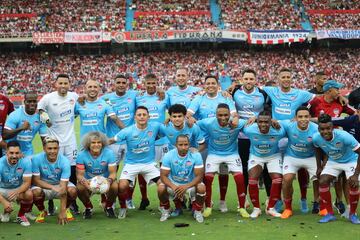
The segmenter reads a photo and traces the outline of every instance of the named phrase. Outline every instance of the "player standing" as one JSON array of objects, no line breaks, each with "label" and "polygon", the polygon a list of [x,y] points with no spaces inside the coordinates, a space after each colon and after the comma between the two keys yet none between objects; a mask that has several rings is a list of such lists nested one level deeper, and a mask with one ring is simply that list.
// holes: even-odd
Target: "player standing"
[{"label": "player standing", "polygon": [[242,166],[240,158],[238,154],[238,149],[237,138],[241,129],[245,126],[246,122],[245,120],[241,120],[237,126],[232,126],[230,119],[230,107],[226,104],[222,103],[217,106],[216,117],[204,119],[197,122],[201,129],[208,137],[208,155],[206,161],[205,173],[206,197],[206,203],[205,201],[206,208],[204,211],[204,217],[210,217],[212,210],[212,203],[211,199],[212,191],[212,181],[213,183],[215,173],[219,173],[221,163],[228,165],[228,171],[232,173],[236,184],[238,201],[239,203],[239,212],[242,217],[249,218],[249,215],[245,208],[245,203],[246,195],[244,183],[244,178],[242,172]]},{"label": "player standing", "polygon": [[5,96],[6,95],[0,94],[0,157],[3,156],[3,148],[7,147],[6,146],[6,144],[3,140],[2,137],[4,124],[5,124],[7,116],[12,112],[14,111],[14,106],[10,99]]}]

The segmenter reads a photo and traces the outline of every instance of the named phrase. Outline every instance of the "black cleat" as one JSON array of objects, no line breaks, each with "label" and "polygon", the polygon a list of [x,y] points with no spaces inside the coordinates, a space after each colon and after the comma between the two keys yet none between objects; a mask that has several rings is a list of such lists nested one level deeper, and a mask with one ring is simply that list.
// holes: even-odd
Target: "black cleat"
[{"label": "black cleat", "polygon": [[55,208],[53,200],[49,200],[48,203],[48,215],[50,216],[54,216],[55,214]]},{"label": "black cleat", "polygon": [[111,208],[106,208],[105,213],[106,211],[106,216],[109,218],[115,218],[116,217],[115,214],[114,210],[111,206]]},{"label": "black cleat", "polygon": [[149,207],[150,203],[148,199],[144,199],[146,200],[141,200],[141,201],[140,205],[139,210],[145,210],[148,205]]},{"label": "black cleat", "polygon": [[312,202],[313,205],[312,210],[312,214],[318,214],[320,210],[319,205],[319,203],[317,202]]},{"label": "black cleat", "polygon": [[88,208],[87,207],[83,213],[83,218],[86,219],[91,219],[92,217],[92,209]]}]

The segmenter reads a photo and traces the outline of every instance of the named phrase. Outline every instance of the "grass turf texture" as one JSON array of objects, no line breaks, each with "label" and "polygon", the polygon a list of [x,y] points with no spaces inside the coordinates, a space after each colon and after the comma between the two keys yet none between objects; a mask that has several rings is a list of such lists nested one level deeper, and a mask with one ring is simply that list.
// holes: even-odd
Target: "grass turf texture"
[{"label": "grass turf texture", "polygon": [[[204,239],[208,240],[217,239],[281,239],[344,239],[360,240],[360,230],[359,226],[352,225],[349,221],[336,214],[337,221],[326,224],[316,223],[321,217],[310,214],[302,214],[299,209],[299,191],[297,181],[293,181],[295,190],[293,204],[294,216],[287,220],[277,219],[265,215],[264,210],[262,216],[255,220],[241,218],[236,212],[237,202],[235,184],[230,175],[228,193],[226,197],[229,213],[221,213],[217,210],[219,194],[217,179],[213,185],[213,199],[215,203],[212,215],[202,224],[197,223],[192,217],[190,212],[185,210],[183,215],[176,218],[171,218],[165,222],[159,222],[158,200],[156,193],[156,187],[151,185],[148,189],[151,204],[145,211],[133,210],[128,210],[127,218],[123,220],[107,218],[99,205],[99,195],[95,195],[92,199],[94,207],[93,219],[85,220],[80,216],[76,216],[76,220],[65,226],[56,225],[57,215],[46,218],[45,224],[37,224],[31,221],[32,226],[25,228],[15,223],[0,223],[0,239],[32,239],[36,240],[77,239],[174,239]],[[134,197],[136,208],[140,203],[140,192],[136,186]],[[174,227],[174,223],[189,223],[190,227],[178,228]],[[38,137],[35,141],[36,152],[41,151],[41,145]],[[309,209],[312,198],[312,188],[308,188],[308,201]],[[265,191],[261,190],[260,201],[265,202]],[[18,208],[12,213],[11,220],[15,219]],[[83,211],[83,204],[77,199],[79,207]],[[34,205],[33,212],[37,214],[37,210]],[[77,120],[76,128],[78,131],[79,125]],[[119,206],[117,202],[116,214]],[[59,204],[57,199],[54,204]],[[261,208],[264,209],[264,203]]]}]

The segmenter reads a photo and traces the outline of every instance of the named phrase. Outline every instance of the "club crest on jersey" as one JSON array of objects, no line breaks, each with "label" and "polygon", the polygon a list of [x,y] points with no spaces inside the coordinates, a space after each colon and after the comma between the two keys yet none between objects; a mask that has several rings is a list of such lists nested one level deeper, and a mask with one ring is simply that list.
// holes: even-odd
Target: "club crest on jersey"
[{"label": "club crest on jersey", "polygon": [[307,139],[308,142],[312,142],[312,137],[310,135]]},{"label": "club crest on jersey", "polygon": [[206,165],[207,168],[210,168],[211,166],[210,162],[209,164],[208,162]]},{"label": "club crest on jersey", "polygon": [[335,146],[339,148],[340,146],[341,148],[342,144],[341,142],[337,142],[336,141]]},{"label": "club crest on jersey", "polygon": [[287,170],[288,169],[288,165],[285,165],[284,168],[284,170]]},{"label": "club crest on jersey", "polygon": [[274,142],[275,140],[276,142],[276,138],[274,137],[270,137],[270,141]]},{"label": "club crest on jersey", "polygon": [[4,110],[5,109],[5,105],[4,104],[0,104],[0,110]]},{"label": "club crest on jersey", "polygon": [[103,107],[101,104],[98,104],[97,106],[100,111]]},{"label": "club crest on jersey", "polygon": [[186,161],[185,166],[189,166],[188,167],[192,165],[192,162],[190,161]]},{"label": "club crest on jersey", "polygon": [[132,99],[131,98],[127,98],[127,102],[130,103],[132,102]]},{"label": "club crest on jersey", "polygon": [[295,138],[298,138],[297,134],[293,134],[294,139]]},{"label": "club crest on jersey", "polygon": [[75,104],[75,100],[74,99],[70,99],[70,101],[69,101],[71,105],[74,105]]},{"label": "club crest on jersey", "polygon": [[16,169],[17,174],[18,173],[22,173],[23,172],[23,168],[19,167]]},{"label": "club crest on jersey", "polygon": [[107,162],[105,161],[101,161],[100,165],[105,166],[107,165]]},{"label": "club crest on jersey", "polygon": [[153,133],[152,131],[148,131],[147,135],[149,136],[147,137],[152,137]]},{"label": "club crest on jersey", "polygon": [[41,123],[38,121],[34,121],[34,125],[37,126]]},{"label": "club crest on jersey", "polygon": [[336,107],[333,111],[333,112],[337,117],[340,113],[340,110],[337,108]]}]

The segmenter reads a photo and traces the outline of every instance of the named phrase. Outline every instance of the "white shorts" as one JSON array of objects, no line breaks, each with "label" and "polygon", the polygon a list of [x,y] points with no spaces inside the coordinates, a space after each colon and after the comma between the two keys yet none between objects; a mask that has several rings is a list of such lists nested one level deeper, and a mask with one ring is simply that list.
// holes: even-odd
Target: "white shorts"
[{"label": "white shorts", "polygon": [[[223,163],[221,163],[219,169],[219,171],[214,171],[217,172],[218,172],[219,175],[228,175],[229,173],[229,172],[227,164]],[[203,161],[205,167],[206,165],[206,160],[208,156],[208,148],[205,148],[201,153],[200,151]]]},{"label": "white shorts", "polygon": [[[339,163],[332,161],[327,161],[327,162],[322,172],[321,171],[321,175],[330,175],[336,177],[336,178],[344,171],[347,179],[352,176],[355,172],[355,169],[357,165],[357,162],[343,163]],[[360,177],[359,175],[359,179],[360,181]]]},{"label": "white shorts", "polygon": [[283,163],[283,175],[288,174],[295,174],[299,171],[298,170],[302,168],[306,169],[309,173],[310,177],[310,179],[315,180],[317,179],[316,174],[317,168],[316,159],[315,157],[303,158],[296,158],[291,156],[285,155]]},{"label": "white shorts", "polygon": [[160,176],[160,172],[158,168],[155,165],[155,163],[151,163],[147,164],[125,164],[121,173],[120,180],[123,179],[130,180],[133,184],[135,181],[135,179],[138,174],[142,175],[148,184],[150,184],[152,179],[156,178]]},{"label": "white shorts", "polygon": [[242,163],[240,158],[238,154],[229,155],[227,156],[222,156],[213,154],[209,154],[206,160],[205,171],[207,173],[213,173],[215,172],[220,173],[220,172],[224,173],[225,172],[221,170],[225,170],[223,166],[223,165],[227,166],[227,170],[225,174],[229,172],[241,172],[242,174]]},{"label": "white shorts", "polygon": [[[191,187],[186,190],[186,195],[187,193],[189,197],[191,201],[191,202],[195,201],[196,195],[196,189],[195,187]],[[169,195],[170,200],[174,200],[175,198],[175,192],[169,187],[167,187],[167,191]]]},{"label": "white shorts", "polygon": [[270,173],[277,173],[282,174],[282,160],[280,152],[275,154],[267,157],[263,157],[261,158],[254,155],[250,154],[248,164],[248,171],[249,171],[254,167],[258,165],[260,165],[264,170],[264,166],[266,163],[269,174]]},{"label": "white shorts", "polygon": [[76,160],[78,152],[76,142],[68,145],[60,146],[59,153],[62,154],[70,160],[71,166],[76,166]]},{"label": "white shorts", "polygon": [[112,144],[108,146],[110,147],[108,148],[112,149],[116,157],[116,164],[119,165],[121,161],[123,161],[125,157],[127,149],[127,145],[125,144]]},{"label": "white shorts", "polygon": [[[43,190],[45,196],[45,200],[48,200],[59,199],[59,193],[55,191],[48,189],[42,189],[42,192]],[[72,184],[69,180],[67,188],[68,186],[68,188],[73,187],[71,188],[76,188],[76,187],[73,183]],[[35,189],[41,189],[41,188],[37,186],[34,186],[30,189],[34,190]],[[57,185],[55,186],[59,186],[61,185]]]},{"label": "white shorts", "polygon": [[[8,197],[9,193],[10,193],[17,189],[17,188],[12,189],[0,188],[0,195],[7,200],[8,200]],[[16,202],[16,199],[15,200]]]},{"label": "white shorts", "polygon": [[168,144],[162,144],[164,145],[155,146],[155,160],[157,163],[161,163],[162,161],[163,156],[169,151],[168,148]]}]

